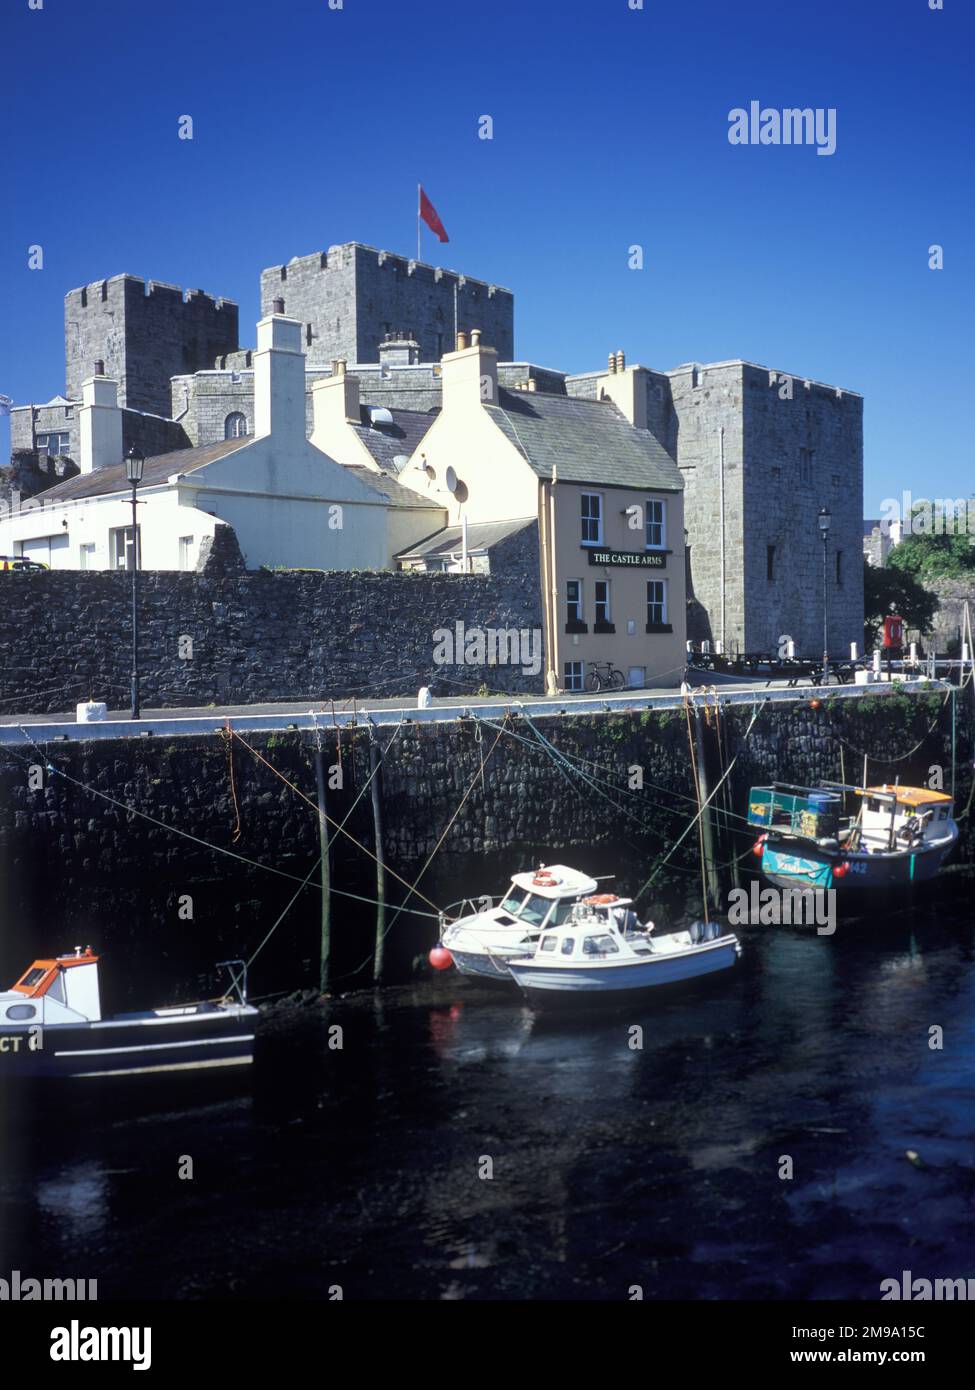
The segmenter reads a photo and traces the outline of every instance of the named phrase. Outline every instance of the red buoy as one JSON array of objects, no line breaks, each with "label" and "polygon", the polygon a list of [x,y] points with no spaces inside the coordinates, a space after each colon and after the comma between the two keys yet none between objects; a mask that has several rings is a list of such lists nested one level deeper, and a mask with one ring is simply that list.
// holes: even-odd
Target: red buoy
[{"label": "red buoy", "polygon": [[431,967],[436,970],[443,970],[449,968],[453,963],[451,953],[444,946],[438,945],[430,950],[428,960]]}]

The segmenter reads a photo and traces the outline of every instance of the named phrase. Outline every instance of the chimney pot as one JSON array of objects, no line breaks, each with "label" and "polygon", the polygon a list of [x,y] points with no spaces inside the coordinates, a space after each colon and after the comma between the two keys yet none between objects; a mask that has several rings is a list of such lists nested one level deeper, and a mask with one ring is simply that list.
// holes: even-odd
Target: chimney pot
[{"label": "chimney pot", "polygon": [[98,376],[105,376],[105,365],[104,360],[99,359],[94,362],[94,374]]},{"label": "chimney pot", "polygon": [[273,300],[272,309],[273,313],[279,315],[283,315],[285,310],[285,302],[283,297],[277,297]]},{"label": "chimney pot", "polygon": [[619,374],[625,370],[625,354],[623,350],[619,350],[616,355],[616,369]]},{"label": "chimney pot", "polygon": [[607,365],[609,374],[615,374],[616,370],[616,358],[615,353],[611,352],[608,354]]},{"label": "chimney pot", "polygon": [[471,330],[471,346],[479,346],[481,339],[481,331],[478,327]]},{"label": "chimney pot", "polygon": [[468,339],[466,331],[459,331],[457,335],[456,346],[456,351],[462,351],[467,349],[468,345]]}]

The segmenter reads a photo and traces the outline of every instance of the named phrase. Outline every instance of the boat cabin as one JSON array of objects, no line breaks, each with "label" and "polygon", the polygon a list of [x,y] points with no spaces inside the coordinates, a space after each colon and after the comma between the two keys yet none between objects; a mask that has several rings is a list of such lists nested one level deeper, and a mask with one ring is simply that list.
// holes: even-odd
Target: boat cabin
[{"label": "boat cabin", "polygon": [[513,875],[510,888],[498,909],[535,932],[546,926],[559,925],[568,919],[573,906],[582,895],[595,893],[599,884],[592,878],[566,866],[555,865]]},{"label": "boat cabin", "polygon": [[72,954],[51,959],[35,960],[8,992],[0,993],[0,1023],[65,1022],[77,1019],[93,1022],[101,1021],[101,1012],[98,967],[99,958],[88,946],[83,952],[79,945]]},{"label": "boat cabin", "polygon": [[848,848],[885,851],[915,847],[945,838],[950,832],[952,821],[953,798],[946,794],[924,788],[885,785],[857,790],[861,805],[858,815],[847,831],[841,833],[841,842]]},{"label": "boat cabin", "polygon": [[[952,817],[953,797],[924,787],[893,785],[862,787],[830,782],[817,789],[778,784],[750,789],[747,820],[752,824],[763,826],[770,835],[811,841],[823,848],[872,853],[914,850],[952,837],[954,825]],[[856,815],[844,815],[844,796],[848,793],[860,799]]]}]

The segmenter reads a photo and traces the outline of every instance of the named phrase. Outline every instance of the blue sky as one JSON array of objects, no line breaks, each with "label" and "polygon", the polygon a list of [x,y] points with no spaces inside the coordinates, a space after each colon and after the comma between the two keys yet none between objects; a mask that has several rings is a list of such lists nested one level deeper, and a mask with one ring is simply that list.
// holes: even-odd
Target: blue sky
[{"label": "blue sky", "polygon": [[[5,211],[0,221],[3,321],[0,337],[0,389],[18,402],[46,400],[63,387],[63,295],[68,289],[123,270],[238,300],[243,344],[252,344],[261,268],[350,239],[413,255],[417,180],[422,180],[452,239],[444,248],[424,231],[423,258],[508,286],[515,291],[517,356],[575,372],[602,365],[611,348],[655,368],[738,356],[865,394],[865,512],[875,515],[885,495],[960,496],[972,492],[972,125],[969,75],[975,23],[969,0],[947,0],[939,13],[925,0],[645,0],[642,12],[620,0],[344,0],[340,11],[321,0],[49,0],[36,12],[24,0],[4,0]],[[727,113],[754,100],[766,107],[836,108],[837,152],[826,157],[811,147],[731,146]],[[27,270],[27,247],[43,246],[44,270]],[[627,268],[630,245],[644,246],[645,270]],[[945,269],[928,269],[928,246],[943,245]],[[193,116],[194,140],[177,139],[178,117]],[[478,140],[478,117],[493,117],[494,140]],[[0,456],[8,456],[8,422],[1,421]]]}]

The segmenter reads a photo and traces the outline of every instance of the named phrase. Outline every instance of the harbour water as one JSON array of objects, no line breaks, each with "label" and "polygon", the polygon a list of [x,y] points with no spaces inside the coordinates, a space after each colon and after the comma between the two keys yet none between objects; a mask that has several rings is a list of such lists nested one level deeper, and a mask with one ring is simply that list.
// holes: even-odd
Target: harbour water
[{"label": "harbour water", "polygon": [[646,1299],[877,1299],[885,1277],[970,1277],[975,1271],[975,938],[968,883],[959,875],[921,905],[841,923],[833,937],[798,928],[741,928],[744,953],[736,972],[691,993],[670,994],[617,1015],[574,1022],[535,1018],[513,993],[444,975],[315,1006],[279,1010],[267,1020],[257,1061],[245,1076],[208,1081],[173,1079],[115,1094],[102,1084],[71,1096],[5,1095],[0,1182],[0,1273],[97,1279],[99,1298],[335,1297],[350,1299],[628,1299],[637,1287]]}]

